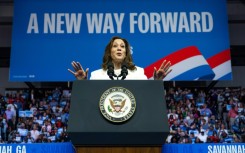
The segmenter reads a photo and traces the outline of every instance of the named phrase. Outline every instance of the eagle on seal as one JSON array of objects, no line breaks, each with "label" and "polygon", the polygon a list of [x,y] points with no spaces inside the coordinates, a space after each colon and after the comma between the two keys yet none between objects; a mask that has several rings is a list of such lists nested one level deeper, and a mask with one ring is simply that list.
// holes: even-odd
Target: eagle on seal
[{"label": "eagle on seal", "polygon": [[126,99],[124,99],[121,103],[117,104],[117,103],[110,99],[109,99],[111,107],[115,110],[114,111],[118,112],[122,112],[122,109],[125,105]]}]

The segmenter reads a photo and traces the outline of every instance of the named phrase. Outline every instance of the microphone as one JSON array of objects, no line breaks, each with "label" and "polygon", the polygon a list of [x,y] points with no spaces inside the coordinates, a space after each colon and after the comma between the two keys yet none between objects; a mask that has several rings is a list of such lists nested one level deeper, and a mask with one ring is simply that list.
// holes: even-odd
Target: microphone
[{"label": "microphone", "polygon": [[126,62],[125,61],[122,63],[121,70],[121,74],[117,77],[122,77],[121,81],[122,80],[124,80],[128,74],[128,66]]},{"label": "microphone", "polygon": [[109,62],[107,65],[107,74],[111,80],[115,80],[114,79],[113,77],[117,77],[114,73],[114,66],[112,62]]}]

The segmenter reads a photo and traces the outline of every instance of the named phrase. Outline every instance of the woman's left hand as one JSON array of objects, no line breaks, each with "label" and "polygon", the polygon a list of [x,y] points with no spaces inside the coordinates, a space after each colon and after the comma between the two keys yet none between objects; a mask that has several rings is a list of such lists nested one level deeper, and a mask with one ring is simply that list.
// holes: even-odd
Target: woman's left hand
[{"label": "woman's left hand", "polygon": [[155,66],[154,69],[154,75],[153,73],[154,77],[154,80],[163,80],[172,70],[171,68],[170,70],[171,63],[169,60],[168,63],[165,59],[158,70],[157,70]]}]

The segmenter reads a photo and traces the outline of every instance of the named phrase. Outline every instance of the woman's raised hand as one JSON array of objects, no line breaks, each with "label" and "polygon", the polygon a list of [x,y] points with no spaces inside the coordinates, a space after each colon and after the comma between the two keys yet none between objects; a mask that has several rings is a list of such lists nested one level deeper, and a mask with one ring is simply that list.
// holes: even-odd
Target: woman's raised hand
[{"label": "woman's raised hand", "polygon": [[158,70],[157,70],[155,66],[154,69],[154,75],[153,73],[154,77],[154,80],[162,80],[173,70],[171,69],[170,68],[171,64],[169,60],[168,63],[165,59]]},{"label": "woman's raised hand", "polygon": [[74,70],[73,72],[71,69],[68,69],[68,71],[72,73],[78,80],[86,80],[87,78],[89,69],[87,68],[85,72],[84,70],[79,62],[72,61],[72,63],[71,64]]}]

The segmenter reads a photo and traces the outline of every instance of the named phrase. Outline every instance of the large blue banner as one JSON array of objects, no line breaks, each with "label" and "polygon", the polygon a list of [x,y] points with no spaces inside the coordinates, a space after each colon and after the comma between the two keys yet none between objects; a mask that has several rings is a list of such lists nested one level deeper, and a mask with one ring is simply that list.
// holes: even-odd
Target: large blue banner
[{"label": "large blue banner", "polygon": [[90,72],[101,67],[104,50],[106,45],[113,36],[119,36],[127,39],[132,47],[131,49],[135,64],[145,69],[145,73],[149,79],[152,78],[153,71],[153,67],[159,67],[164,59],[171,61],[173,70],[164,80],[228,80],[232,79],[231,68],[227,15],[226,8],[226,0],[207,0],[203,1],[197,0],[188,1],[178,0],[157,0],[153,1],[145,0],[137,0],[133,1],[129,0],[120,1],[110,0],[95,0],[91,1],[87,0],[80,1],[76,0],[14,0],[14,13],[10,73],[10,81],[69,81],[75,79],[73,75],[66,70],[71,67],[71,61],[78,61],[82,64],[84,68],[89,68]]},{"label": "large blue banner", "polygon": [[238,144],[240,143],[219,144],[212,143],[208,144],[173,144],[169,144],[163,145],[162,149],[162,153],[245,153],[245,145],[242,143]]},{"label": "large blue banner", "polygon": [[0,144],[0,153],[75,153],[75,149],[71,143],[35,143],[31,144]]}]

